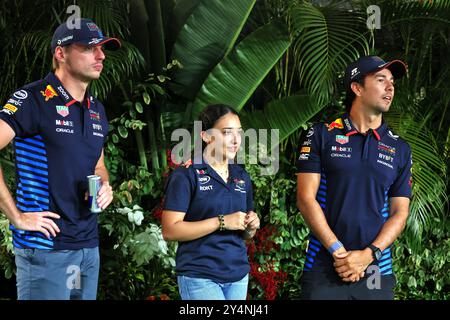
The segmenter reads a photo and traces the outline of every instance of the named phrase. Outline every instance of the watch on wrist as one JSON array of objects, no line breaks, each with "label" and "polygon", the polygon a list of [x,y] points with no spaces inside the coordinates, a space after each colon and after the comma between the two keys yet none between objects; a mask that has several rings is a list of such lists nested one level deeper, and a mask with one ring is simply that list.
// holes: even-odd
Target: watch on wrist
[{"label": "watch on wrist", "polygon": [[368,246],[372,251],[372,256],[375,261],[377,261],[381,259],[382,254],[381,250],[377,247],[371,244]]}]

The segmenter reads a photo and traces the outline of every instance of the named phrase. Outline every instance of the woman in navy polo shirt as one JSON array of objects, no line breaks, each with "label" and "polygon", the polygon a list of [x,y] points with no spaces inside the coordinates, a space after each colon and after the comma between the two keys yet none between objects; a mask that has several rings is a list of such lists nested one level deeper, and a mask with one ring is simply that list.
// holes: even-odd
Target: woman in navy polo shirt
[{"label": "woman in navy polo shirt", "polygon": [[252,187],[249,175],[240,165],[232,163],[240,147],[242,130],[238,115],[231,107],[224,105],[210,105],[200,114],[199,119],[202,123],[201,137],[204,145],[202,159],[195,159],[193,164],[189,168],[181,167],[172,173],[166,186],[164,209],[162,217],[162,228],[164,239],[179,241],[176,260],[177,277],[180,294],[183,300],[245,300],[247,293],[249,266],[246,246],[244,240],[253,237],[259,227],[260,221],[253,209]]}]

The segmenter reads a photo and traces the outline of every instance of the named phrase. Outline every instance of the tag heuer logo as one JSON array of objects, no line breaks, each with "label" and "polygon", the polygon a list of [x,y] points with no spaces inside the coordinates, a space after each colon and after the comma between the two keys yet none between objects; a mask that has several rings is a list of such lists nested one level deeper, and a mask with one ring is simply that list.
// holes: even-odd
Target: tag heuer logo
[{"label": "tag heuer logo", "polygon": [[336,142],[341,143],[339,144],[344,144],[348,143],[349,139],[349,137],[348,136],[340,135],[336,135]]},{"label": "tag heuer logo", "polygon": [[69,107],[62,105],[60,106],[56,106],[57,113],[63,117],[65,117],[69,115]]}]

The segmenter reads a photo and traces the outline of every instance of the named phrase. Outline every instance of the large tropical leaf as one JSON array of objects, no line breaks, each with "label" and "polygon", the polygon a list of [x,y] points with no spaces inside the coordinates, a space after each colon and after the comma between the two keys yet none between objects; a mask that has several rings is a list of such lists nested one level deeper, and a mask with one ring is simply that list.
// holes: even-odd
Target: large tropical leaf
[{"label": "large tropical leaf", "polygon": [[368,54],[369,46],[367,39],[357,30],[366,27],[366,16],[362,14],[348,11],[338,4],[325,7],[317,7],[305,2],[293,5],[290,14],[295,35],[294,47],[300,76],[300,81],[311,93],[328,98],[335,89],[337,76],[343,71],[350,62],[356,60],[361,53]]},{"label": "large tropical leaf", "polygon": [[218,0],[203,0],[197,6],[179,33],[172,52],[172,59],[176,59],[180,61],[183,66],[183,68],[176,71],[173,75],[173,81],[179,84],[172,89],[177,93],[192,99],[198,91],[207,75],[210,71],[230,48],[232,48],[245,22],[253,7],[256,0],[230,0],[226,1]]},{"label": "large tropical leaf", "polygon": [[441,218],[445,215],[444,210],[448,197],[446,190],[446,164],[444,159],[440,155],[440,149],[437,145],[432,133],[425,127],[418,125],[418,120],[414,119],[411,115],[391,111],[385,115],[390,127],[409,143],[412,149],[413,165],[412,173],[413,177],[413,198],[411,203],[410,214],[407,225],[408,238],[411,243],[415,243],[420,242],[422,231],[425,228],[429,227],[431,219],[436,218]]},{"label": "large tropical leaf", "polygon": [[264,110],[256,110],[252,112],[245,112],[240,116],[245,129],[251,128],[260,129],[279,129],[279,135],[280,143],[303,126],[324,107],[324,104],[312,98],[306,94],[300,94],[298,95],[294,95],[281,99],[272,101],[266,106]]},{"label": "large tropical leaf", "polygon": [[223,103],[228,104],[236,108],[237,111],[241,110],[249,98],[261,82],[290,45],[290,40],[284,24],[277,21],[274,21],[258,29],[244,39],[234,48],[232,52],[219,63],[210,74],[203,85],[195,100],[191,117],[195,118],[206,105],[213,103]]},{"label": "large tropical leaf", "polygon": [[[189,18],[197,6],[200,4],[201,0],[178,0],[175,4],[171,13],[171,17],[169,18],[170,22],[167,27],[168,27],[168,31],[166,37],[166,46],[167,50],[171,50],[173,47],[176,39],[181,30],[186,23],[188,18]],[[169,55],[172,53],[168,51]]]}]

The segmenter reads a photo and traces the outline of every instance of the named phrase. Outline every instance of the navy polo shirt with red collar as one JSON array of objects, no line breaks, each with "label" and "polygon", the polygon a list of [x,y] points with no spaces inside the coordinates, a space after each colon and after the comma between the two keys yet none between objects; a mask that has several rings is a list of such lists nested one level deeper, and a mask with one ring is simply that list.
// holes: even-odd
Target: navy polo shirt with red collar
[{"label": "navy polo shirt with red collar", "polygon": [[14,130],[13,146],[15,154],[16,176],[16,196],[17,206],[22,212],[49,211],[57,213],[62,218],[54,220],[60,230],[56,237],[47,238],[42,233],[19,230],[11,225],[14,246],[18,248],[33,248],[49,250],[78,249],[98,246],[98,238],[97,215],[89,212],[88,203],[84,199],[87,188],[87,176],[94,174],[108,131],[108,123],[103,105],[88,92],[82,104],[73,99],[54,73],[49,73],[44,79],[28,84],[14,93],[0,111],[0,118]]},{"label": "navy polo shirt with red collar", "polygon": [[[227,183],[206,163],[194,164],[188,168],[181,167],[175,170],[170,176],[165,188],[164,210],[185,212],[184,221],[199,221],[218,216],[220,214],[225,215],[239,211],[246,212],[253,209],[253,200],[252,187],[249,175],[239,164],[229,164],[229,178]],[[176,274],[190,277],[211,279],[220,282],[234,282],[242,279],[250,270],[245,242],[243,238],[243,231],[218,230],[203,237],[191,241],[179,242],[176,258]]]},{"label": "navy polo shirt with red collar", "polygon": [[[297,173],[318,173],[322,175],[316,198],[324,213],[329,226],[347,250],[363,250],[375,240],[389,216],[389,198],[394,197],[411,197],[411,168],[412,164],[411,151],[409,145],[390,130],[384,121],[380,127],[375,130],[370,129],[365,135],[357,131],[347,113],[329,124],[316,124],[310,128],[302,145],[297,163]],[[332,256],[311,232],[303,271],[329,272],[334,269]],[[392,274],[392,266],[391,247],[382,252],[382,258],[372,263],[378,265],[381,275]]]}]

